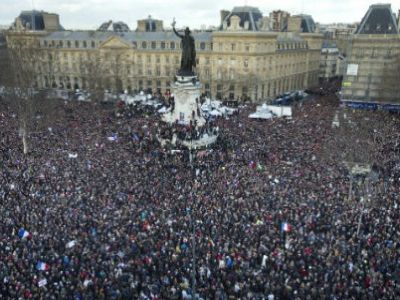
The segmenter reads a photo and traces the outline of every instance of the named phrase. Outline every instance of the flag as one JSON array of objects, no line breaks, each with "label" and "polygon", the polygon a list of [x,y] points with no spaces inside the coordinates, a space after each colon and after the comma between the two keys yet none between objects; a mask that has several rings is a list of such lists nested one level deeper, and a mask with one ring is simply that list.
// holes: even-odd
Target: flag
[{"label": "flag", "polygon": [[43,286],[47,285],[47,279],[43,279],[39,281],[38,284],[39,287],[43,287]]},{"label": "flag", "polygon": [[71,248],[75,246],[76,242],[77,241],[73,240],[71,241],[66,244],[66,248]]},{"label": "flag", "polygon": [[23,228],[21,228],[18,232],[18,236],[23,239],[30,237],[31,235],[28,231]]},{"label": "flag", "polygon": [[107,136],[108,141],[116,141],[118,137],[117,138],[117,134],[113,133],[112,136],[108,137]]},{"label": "flag", "polygon": [[49,265],[43,262],[41,262],[39,261],[36,266],[36,269],[42,271],[48,271],[50,267],[49,266]]},{"label": "flag", "polygon": [[135,132],[132,136],[133,140],[136,141],[140,141],[140,138],[139,137]]},{"label": "flag", "polygon": [[289,232],[293,229],[292,228],[290,224],[286,222],[282,222],[281,225],[281,231],[285,232]]}]

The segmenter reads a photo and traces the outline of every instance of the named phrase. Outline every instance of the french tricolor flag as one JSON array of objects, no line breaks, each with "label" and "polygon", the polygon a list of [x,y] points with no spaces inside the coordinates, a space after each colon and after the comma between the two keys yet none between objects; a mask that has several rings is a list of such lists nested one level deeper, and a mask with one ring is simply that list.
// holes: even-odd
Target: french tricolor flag
[{"label": "french tricolor flag", "polygon": [[47,264],[43,262],[41,262],[39,261],[36,266],[37,271],[38,270],[45,271],[49,270],[50,266]]},{"label": "french tricolor flag", "polygon": [[31,235],[28,231],[23,228],[21,228],[18,232],[18,236],[23,239],[25,239],[31,236]]},{"label": "french tricolor flag", "polygon": [[282,222],[281,225],[281,231],[286,232],[290,232],[292,230],[292,226],[288,223],[286,222]]}]

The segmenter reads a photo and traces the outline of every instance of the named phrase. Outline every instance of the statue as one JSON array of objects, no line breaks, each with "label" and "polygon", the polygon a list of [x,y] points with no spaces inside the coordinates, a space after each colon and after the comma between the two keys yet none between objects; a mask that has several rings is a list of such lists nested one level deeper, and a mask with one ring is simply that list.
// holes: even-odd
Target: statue
[{"label": "statue", "polygon": [[174,33],[181,38],[182,53],[180,71],[179,69],[178,75],[185,76],[194,76],[193,67],[196,67],[196,55],[194,39],[190,34],[191,33],[188,27],[185,30],[185,34],[183,35],[178,33],[175,28],[176,23],[174,18],[172,25]]}]

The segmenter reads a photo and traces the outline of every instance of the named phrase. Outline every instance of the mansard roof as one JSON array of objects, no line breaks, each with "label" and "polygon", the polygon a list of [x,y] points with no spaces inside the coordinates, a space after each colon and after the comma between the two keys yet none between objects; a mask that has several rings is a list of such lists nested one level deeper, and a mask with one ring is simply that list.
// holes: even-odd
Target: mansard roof
[{"label": "mansard roof", "polygon": [[366,14],[363,18],[359,26],[356,31],[356,34],[399,34],[399,28],[397,27],[395,15],[393,13],[390,4],[376,4],[370,6]]},{"label": "mansard roof", "polygon": [[244,28],[245,21],[249,22],[249,30],[252,31],[257,31],[259,30],[258,25],[258,21],[263,17],[261,12],[258,8],[249,6],[243,6],[239,7],[234,7],[234,9],[225,17],[224,21],[226,21],[229,28],[230,24],[230,18],[233,16],[238,16],[240,19],[240,26]]},{"label": "mansard roof", "polygon": [[[69,40],[73,41],[76,40],[82,41],[87,40],[104,41],[113,36],[119,36],[123,39],[130,42],[135,41],[141,42],[142,41],[169,41],[173,40],[180,41],[180,38],[175,35],[172,31],[144,32],[139,32],[131,31],[127,32],[99,31],[58,31],[50,34],[43,38],[43,40]],[[204,42],[211,41],[212,32],[206,31],[202,31],[198,32],[194,31],[192,34],[195,40],[200,42]]]}]

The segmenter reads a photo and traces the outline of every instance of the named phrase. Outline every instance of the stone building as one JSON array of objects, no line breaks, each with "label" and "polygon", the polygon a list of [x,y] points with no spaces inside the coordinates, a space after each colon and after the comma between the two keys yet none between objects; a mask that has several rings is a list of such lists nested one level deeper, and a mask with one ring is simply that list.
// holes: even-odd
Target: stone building
[{"label": "stone building", "polygon": [[336,78],[340,78],[343,76],[344,72],[345,61],[343,56],[340,52],[336,44],[330,40],[327,40],[323,43],[321,51],[320,68],[320,72],[319,79],[320,77],[320,82],[329,81]]},{"label": "stone building", "polygon": [[283,31],[287,29],[288,23],[290,17],[290,13],[281,10],[278,10],[271,12],[270,15],[269,14],[271,25],[271,30],[280,32]]},{"label": "stone building", "polygon": [[[196,70],[203,85],[203,92],[218,98],[244,99],[249,98],[254,101],[273,97],[288,90],[303,89],[318,82],[322,36],[314,32],[309,19],[304,20],[304,16],[298,16],[291,22],[290,31],[284,32],[274,32],[269,29],[269,18],[264,16],[256,7],[236,7],[231,11],[221,11],[221,25],[218,31],[191,31],[195,39],[198,64]],[[93,31],[77,31],[59,30],[36,36],[42,53],[41,65],[38,69],[37,80],[38,87],[76,89],[105,89],[115,91],[136,91],[147,89],[163,93],[168,90],[180,64],[180,39],[170,30],[164,30],[162,21],[149,18],[139,21],[136,31],[116,30],[111,26],[103,26],[111,30]],[[18,34],[28,33],[11,32],[7,35],[9,40],[18,39]]]},{"label": "stone building", "polygon": [[344,77],[342,94],[343,100],[355,100],[377,102],[400,102],[399,94],[400,92],[399,86],[400,76],[400,34],[398,24],[398,20],[392,10],[390,4],[378,4],[371,5],[354,34],[350,35],[347,41],[346,54],[347,52],[347,69]]}]

